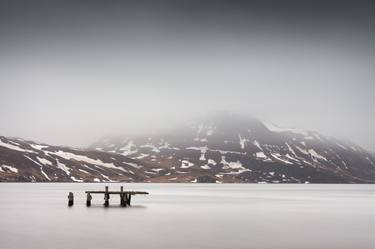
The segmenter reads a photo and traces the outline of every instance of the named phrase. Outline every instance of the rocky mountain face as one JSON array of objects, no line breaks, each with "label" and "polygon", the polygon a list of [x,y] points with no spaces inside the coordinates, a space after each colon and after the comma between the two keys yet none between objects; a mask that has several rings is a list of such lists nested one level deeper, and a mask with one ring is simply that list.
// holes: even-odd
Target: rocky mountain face
[{"label": "rocky mountain face", "polygon": [[0,181],[43,181],[108,182],[115,181],[138,182],[211,182],[224,183],[229,182],[248,183],[375,183],[375,156],[358,146],[349,142],[323,136],[316,132],[291,129],[281,129],[253,118],[249,118],[228,113],[215,113],[180,126],[173,131],[123,138],[105,138],[95,143],[88,149],[77,149],[47,145],[19,139],[0,137]]},{"label": "rocky mountain face", "polygon": [[144,173],[140,168],[142,163],[138,160],[134,160],[119,154],[115,154],[91,150],[85,150],[54,146],[27,141],[21,139],[13,138],[0,137],[0,181],[39,182],[53,182],[57,181],[70,182],[81,182],[85,181],[92,182],[102,182],[123,181],[136,182],[145,180]]},{"label": "rocky mountain face", "polygon": [[254,118],[249,118],[229,113],[215,113],[184,125],[173,131],[145,136],[118,138],[106,138],[94,144],[92,148],[99,151],[104,151],[123,155],[136,160],[142,160],[155,167],[145,171],[145,175],[148,180],[155,182],[229,182],[308,183],[375,183],[375,157],[364,149],[347,141],[340,141],[334,138],[324,136],[316,132],[291,129],[281,129],[273,125],[262,122]]}]

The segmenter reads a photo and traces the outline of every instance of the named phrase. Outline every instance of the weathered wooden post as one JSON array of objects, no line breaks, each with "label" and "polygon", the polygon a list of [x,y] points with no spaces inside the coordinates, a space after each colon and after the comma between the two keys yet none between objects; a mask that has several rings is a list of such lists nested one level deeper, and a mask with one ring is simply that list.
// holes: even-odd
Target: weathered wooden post
[{"label": "weathered wooden post", "polygon": [[109,201],[110,197],[108,191],[108,186],[105,186],[105,192],[104,197],[105,203],[104,201],[104,206],[107,207],[109,206]]},{"label": "weathered wooden post", "polygon": [[127,201],[127,205],[130,206],[131,200],[131,194],[128,194]]},{"label": "weathered wooden post", "polygon": [[124,194],[124,205],[126,208],[128,201],[128,194]]},{"label": "weathered wooden post", "polygon": [[74,202],[74,196],[72,192],[69,192],[68,197],[68,206],[73,206]]},{"label": "weathered wooden post", "polygon": [[90,193],[87,193],[87,198],[86,205],[87,207],[91,206],[91,203],[92,197]]},{"label": "weathered wooden post", "polygon": [[120,196],[120,204],[122,207],[126,206],[126,204],[124,196],[125,194],[123,192],[123,186],[121,186],[121,188],[120,193],[121,191]]}]

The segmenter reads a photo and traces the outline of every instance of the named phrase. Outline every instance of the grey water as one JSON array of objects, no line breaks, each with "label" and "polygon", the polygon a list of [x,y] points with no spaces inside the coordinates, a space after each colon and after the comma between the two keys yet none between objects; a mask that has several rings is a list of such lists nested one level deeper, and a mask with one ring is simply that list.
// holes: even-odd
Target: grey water
[{"label": "grey water", "polygon": [[[245,184],[142,184],[62,183],[1,183],[0,188],[0,248],[8,249],[19,248],[161,248],[245,248],[263,249],[282,248],[289,249],[297,248],[358,249],[375,249],[375,185],[289,185]],[[85,190],[103,190],[105,185],[109,185],[110,190],[118,190],[122,184],[126,189],[149,191],[150,195],[133,197],[131,207],[120,208],[118,195],[110,198],[110,207],[103,208],[103,195],[94,195],[91,208],[85,206]],[[75,203],[73,207],[67,207],[67,195],[70,190],[75,194]]]}]

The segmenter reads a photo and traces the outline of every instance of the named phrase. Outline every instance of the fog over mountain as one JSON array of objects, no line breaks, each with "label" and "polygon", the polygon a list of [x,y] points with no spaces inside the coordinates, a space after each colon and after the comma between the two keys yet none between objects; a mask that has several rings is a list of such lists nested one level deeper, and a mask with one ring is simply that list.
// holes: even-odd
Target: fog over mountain
[{"label": "fog over mountain", "polygon": [[215,112],[198,119],[177,126],[169,131],[142,134],[134,136],[103,137],[88,148],[79,149],[38,143],[17,138],[0,137],[0,181],[43,182],[47,181],[62,182],[170,182],[219,183],[375,183],[375,156],[356,144],[347,141],[321,135],[317,132],[294,129],[283,129],[274,125],[257,119],[226,112]]},{"label": "fog over mountain", "polygon": [[32,1],[0,1],[0,135],[21,137],[53,144],[86,147],[101,137],[119,134],[140,133],[153,129],[164,129],[214,110],[228,110],[272,121],[278,125],[318,131],[323,134],[346,138],[370,150],[375,151],[374,79],[375,57],[375,3],[360,1],[265,1]]}]

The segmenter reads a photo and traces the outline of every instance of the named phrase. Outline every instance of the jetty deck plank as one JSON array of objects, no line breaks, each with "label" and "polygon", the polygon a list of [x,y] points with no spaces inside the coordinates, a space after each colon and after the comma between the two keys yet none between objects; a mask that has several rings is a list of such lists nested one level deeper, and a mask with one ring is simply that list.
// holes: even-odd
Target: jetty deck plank
[{"label": "jetty deck plank", "polygon": [[118,191],[106,191],[108,192],[104,191],[85,191],[86,195],[87,193],[94,194],[106,194],[104,193],[111,194],[126,194],[135,195],[139,194],[141,195],[145,195],[149,194],[148,192],[140,191],[122,191],[124,192]]}]

